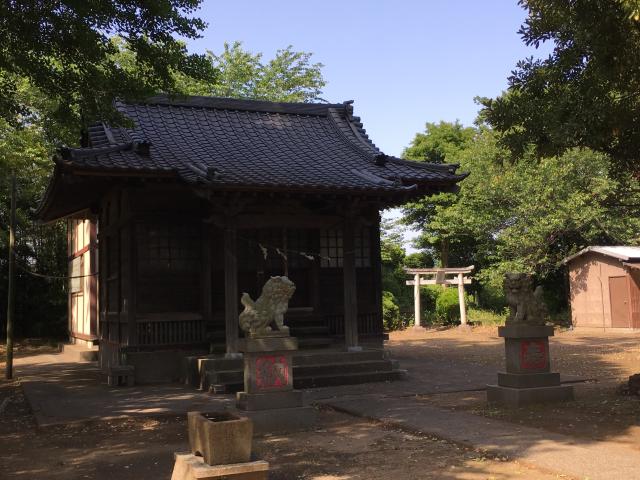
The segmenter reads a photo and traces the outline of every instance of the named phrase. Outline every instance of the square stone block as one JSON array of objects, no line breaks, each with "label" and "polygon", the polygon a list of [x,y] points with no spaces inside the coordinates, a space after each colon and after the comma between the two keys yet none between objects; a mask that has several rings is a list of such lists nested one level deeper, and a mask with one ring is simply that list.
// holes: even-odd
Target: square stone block
[{"label": "square stone block", "polygon": [[218,465],[212,466],[205,463],[202,458],[192,454],[182,453],[175,453],[175,462],[171,480],[261,480],[268,480],[269,462],[261,461],[256,461],[234,464]]},{"label": "square stone block", "polygon": [[306,430],[313,428],[317,421],[317,412],[313,407],[307,406],[302,407],[247,411],[242,410],[242,414],[248,417],[252,420],[254,427],[254,434],[257,435],[276,433],[288,433]]},{"label": "square stone block", "polygon": [[216,465],[242,463],[250,461],[253,432],[253,424],[249,418],[227,412],[204,413],[198,412],[188,412],[188,430],[191,453],[201,455],[205,463],[209,465]]},{"label": "square stone block", "polygon": [[544,325],[540,326],[528,325],[507,325],[498,327],[498,336],[506,338],[537,338],[554,336],[554,327]]},{"label": "square stone block", "polygon": [[495,385],[487,385],[487,400],[489,404],[499,405],[511,408],[515,408],[527,405],[541,403],[548,403],[574,400],[573,386],[567,385],[562,385],[547,387],[521,388],[514,388]]},{"label": "square stone block", "polygon": [[555,386],[560,385],[560,373],[542,373],[518,374],[499,372],[498,375],[498,385],[501,386],[515,388],[527,388],[538,387]]},{"label": "square stone block", "polygon": [[261,410],[287,408],[299,407],[303,406],[303,392],[298,390],[291,390],[291,391],[264,393],[258,393],[254,394],[245,392],[238,392],[236,396],[237,400],[236,405],[241,410]]},{"label": "square stone block", "polygon": [[239,347],[240,351],[247,353],[273,352],[294,351],[298,349],[298,341],[296,337],[279,335],[277,336],[257,337],[257,338],[252,337],[244,339],[240,342]]}]

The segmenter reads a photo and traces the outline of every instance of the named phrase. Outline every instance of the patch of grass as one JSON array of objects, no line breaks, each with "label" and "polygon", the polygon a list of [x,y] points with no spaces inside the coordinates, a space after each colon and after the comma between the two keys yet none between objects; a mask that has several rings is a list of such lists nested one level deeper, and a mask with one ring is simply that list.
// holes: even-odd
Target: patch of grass
[{"label": "patch of grass", "polygon": [[507,316],[507,312],[506,308],[502,313],[497,313],[491,310],[482,309],[474,307],[470,307],[467,315],[470,322],[481,325],[486,326],[501,326],[505,323]]}]

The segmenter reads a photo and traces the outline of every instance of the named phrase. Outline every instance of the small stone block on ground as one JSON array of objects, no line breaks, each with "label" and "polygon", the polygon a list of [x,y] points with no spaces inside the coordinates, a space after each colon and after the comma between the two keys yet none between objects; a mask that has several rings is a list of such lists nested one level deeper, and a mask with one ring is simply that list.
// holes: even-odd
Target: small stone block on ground
[{"label": "small stone block on ground", "polygon": [[269,463],[265,461],[253,461],[244,463],[220,465],[209,465],[204,462],[203,458],[192,454],[182,453],[175,453],[175,462],[171,480],[268,480]]},{"label": "small stone block on ground", "polygon": [[273,409],[303,407],[303,392],[299,390],[292,390],[290,391],[268,393],[255,393],[237,392],[237,407],[242,410],[247,410],[251,411]]},{"label": "small stone block on ground", "polygon": [[233,464],[246,462],[250,461],[253,432],[252,422],[244,416],[234,415],[226,412],[203,413],[199,412],[187,412],[189,441],[192,453],[201,455],[205,464],[214,465]]},{"label": "small stone block on ground", "polygon": [[496,385],[487,385],[487,400],[489,404],[500,405],[511,408],[515,408],[527,405],[539,403],[548,403],[566,401],[570,401],[574,399],[574,393],[573,386],[569,385],[561,385],[548,387],[518,388],[507,387]]}]

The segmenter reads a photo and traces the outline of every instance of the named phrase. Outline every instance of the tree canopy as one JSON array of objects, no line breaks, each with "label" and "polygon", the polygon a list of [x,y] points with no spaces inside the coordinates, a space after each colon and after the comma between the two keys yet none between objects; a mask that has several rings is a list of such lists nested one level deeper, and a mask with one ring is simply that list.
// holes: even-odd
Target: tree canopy
[{"label": "tree canopy", "polygon": [[222,53],[218,54],[207,50],[206,59],[218,74],[213,80],[203,80],[179,74],[177,84],[181,93],[196,95],[230,97],[283,102],[308,102],[319,100],[326,82],[322,77],[322,63],[311,63],[312,53],[301,51],[295,51],[291,45],[283,49],[278,50],[271,60],[264,62],[262,53],[253,53],[243,49],[241,42],[237,41],[231,44],[225,43]]},{"label": "tree canopy", "polygon": [[[73,145],[80,141],[80,131],[93,121],[125,122],[113,108],[113,99],[132,100],[159,93],[212,95],[280,101],[310,101],[318,99],[325,84],[321,71],[322,65],[311,61],[312,53],[295,51],[291,46],[277,52],[271,60],[263,62],[263,54],[244,51],[240,42],[225,45],[221,54],[192,55],[178,38],[196,38],[206,24],[192,16],[201,0],[165,0],[146,2],[120,0],[81,2],[59,1],[39,2],[13,1],[0,4],[0,312],[6,311],[7,232],[9,201],[8,180],[14,171],[18,182],[17,283],[16,313],[18,334],[63,334],[66,326],[66,284],[63,279],[68,272],[65,228],[63,224],[40,226],[34,224],[33,211],[45,188],[52,165],[50,159],[56,146],[62,143]],[[49,279],[31,275],[27,271],[58,277]]]},{"label": "tree canopy", "polygon": [[550,0],[520,0],[520,4],[527,10],[528,15],[519,32],[526,45],[537,47],[544,43],[550,44],[554,50],[546,59],[527,58],[519,62],[509,78],[509,89],[496,99],[478,99],[483,106],[480,118],[502,133],[501,140],[515,156],[522,155],[531,145],[541,157],[561,154],[566,148],[585,147],[608,154],[622,167],[637,171],[640,146],[640,22],[639,2],[615,0],[584,0],[565,2]]},{"label": "tree canopy", "polygon": [[[528,149],[514,162],[510,151],[501,144],[501,133],[480,126],[463,148],[459,148],[458,138],[453,141],[454,154],[444,158],[447,162],[460,163],[460,169],[471,174],[462,183],[459,194],[441,194],[404,206],[404,221],[418,227],[421,233],[416,245],[435,255],[442,265],[444,254],[450,266],[476,265],[481,285],[489,292],[501,291],[502,274],[508,271],[523,271],[536,274],[540,280],[553,283],[561,298],[564,293],[560,272],[562,259],[587,245],[637,242],[640,223],[637,214],[640,186],[634,175],[617,172],[610,156],[589,149],[576,147],[554,156],[540,157],[534,148]],[[431,126],[420,138],[433,134],[437,139],[442,136]],[[448,130],[456,124],[441,127]],[[446,242],[448,251],[441,249]]]},{"label": "tree canopy", "polygon": [[[20,95],[20,83],[23,79],[53,102],[51,113],[58,123],[86,124],[97,119],[112,120],[120,119],[113,107],[113,98],[129,99],[142,97],[160,91],[171,93],[176,92],[175,72],[180,72],[193,78],[212,81],[216,71],[205,56],[188,53],[185,44],[176,38],[196,39],[207,24],[192,15],[202,0],[159,0],[152,2],[142,2],[135,0],[104,0],[80,2],[64,0],[34,1],[19,0],[1,3],[0,8],[0,116],[13,122],[30,112],[29,106]],[[118,48],[109,38],[118,34],[129,50],[135,53],[136,70],[123,68],[117,61]]]}]

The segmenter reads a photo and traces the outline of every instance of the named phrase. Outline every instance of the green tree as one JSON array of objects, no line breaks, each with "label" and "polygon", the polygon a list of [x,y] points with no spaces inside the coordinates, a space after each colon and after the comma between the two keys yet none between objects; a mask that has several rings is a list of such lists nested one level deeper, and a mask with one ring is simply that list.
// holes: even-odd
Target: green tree
[{"label": "green tree", "polygon": [[229,97],[284,102],[311,102],[319,99],[326,82],[322,75],[322,63],[311,63],[312,53],[293,50],[292,46],[277,51],[271,60],[263,62],[263,53],[252,53],[243,49],[241,41],[230,44],[225,42],[223,52],[218,55],[208,50],[206,57],[213,69],[220,73],[214,80],[204,81],[180,74],[178,83],[183,94]]},{"label": "green tree", "polygon": [[[43,1],[20,0],[1,3],[0,8],[0,115],[11,122],[22,120],[29,111],[29,105],[21,102],[19,84],[24,78],[56,106],[49,112],[58,123],[84,125],[97,119],[116,121],[120,119],[112,104],[114,98],[132,99],[142,97],[160,91],[171,93],[176,91],[175,72],[181,72],[193,78],[205,80],[213,78],[215,71],[203,55],[188,54],[184,43],[175,37],[197,38],[206,25],[201,19],[191,17],[202,0],[160,0],[152,2],[121,0],[116,2],[104,0],[79,2],[65,0]],[[120,35],[128,49],[135,53],[136,70],[124,69],[116,60],[117,48],[109,38],[115,34]]]},{"label": "green tree", "polygon": [[406,159],[418,161],[424,161],[434,163],[453,163],[460,151],[464,150],[472,141],[476,132],[474,128],[464,127],[457,121],[453,123],[441,121],[437,124],[428,122],[426,124],[424,133],[418,133],[411,142],[410,146],[403,151],[402,157]]},{"label": "green tree", "polygon": [[[441,193],[434,196],[410,203],[404,207],[405,222],[415,225],[422,231],[416,242],[416,246],[428,252],[432,252],[438,261],[439,265],[444,267],[454,264],[460,265],[466,262],[465,253],[468,249],[470,237],[461,237],[445,223],[435,223],[431,221],[439,211],[451,207],[457,200],[457,195],[452,193]],[[424,132],[416,134],[409,147],[404,150],[402,157],[411,160],[438,163],[457,163],[462,152],[469,148],[477,133],[476,128],[464,127],[458,122],[453,123],[441,121],[439,124],[427,123]]]},{"label": "green tree", "polygon": [[478,99],[483,106],[481,118],[502,133],[501,141],[518,157],[532,145],[538,155],[543,157],[561,154],[568,148],[585,147],[608,154],[622,167],[637,171],[638,153],[640,149],[640,72],[640,11],[637,1],[604,0],[587,0],[558,2],[553,0],[520,0],[521,4],[529,14],[519,32],[526,45],[537,47],[544,43],[551,44],[554,49],[547,59],[528,58],[520,61],[509,79],[509,90],[495,99]]}]

